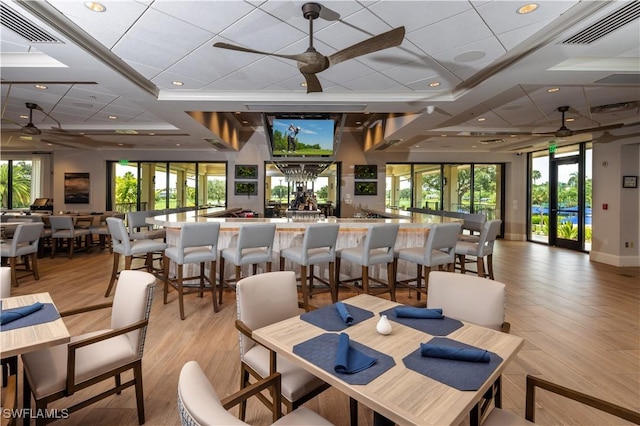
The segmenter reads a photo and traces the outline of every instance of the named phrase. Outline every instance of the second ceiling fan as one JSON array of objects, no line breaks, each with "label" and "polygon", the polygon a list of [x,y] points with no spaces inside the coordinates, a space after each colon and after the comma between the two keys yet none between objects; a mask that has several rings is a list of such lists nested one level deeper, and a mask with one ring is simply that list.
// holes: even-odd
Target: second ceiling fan
[{"label": "second ceiling fan", "polygon": [[316,74],[325,70],[331,66],[347,60],[371,53],[400,45],[405,35],[405,27],[399,27],[365,40],[328,56],[324,56],[313,47],[313,21],[320,16],[324,6],[317,3],[305,3],[302,7],[303,17],[309,21],[309,46],[305,52],[298,54],[291,55],[263,52],[226,43],[218,42],[213,45],[215,47],[244,52],[273,56],[297,61],[299,69],[306,81],[307,93],[316,92],[322,92],[322,87]]}]

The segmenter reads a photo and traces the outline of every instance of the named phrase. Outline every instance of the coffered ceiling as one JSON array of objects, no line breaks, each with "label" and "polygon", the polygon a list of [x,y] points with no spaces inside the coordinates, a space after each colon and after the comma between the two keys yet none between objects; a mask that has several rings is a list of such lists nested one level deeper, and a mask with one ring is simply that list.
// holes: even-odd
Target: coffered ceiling
[{"label": "coffered ceiling", "polygon": [[[307,93],[295,61],[281,57],[216,48],[212,44],[221,42],[263,52],[292,55],[304,52],[309,44],[309,21],[303,17],[301,1],[214,1],[126,0],[102,2],[104,12],[92,12],[83,1],[53,0],[48,1],[2,1],[1,53],[2,99],[2,150],[62,149],[237,150],[254,132],[263,133],[260,112],[329,112],[346,114],[345,128],[359,136],[372,118],[396,117],[385,121],[384,135],[370,149],[394,151],[484,151],[507,152],[534,150],[547,145],[595,139],[606,143],[628,133],[640,139],[640,1],[537,1],[537,10],[527,14],[517,13],[524,1],[324,1],[320,17],[313,21],[313,47],[326,56],[402,25],[406,31],[401,45],[340,62],[317,75],[324,92]],[[27,103],[34,103],[33,124],[42,131],[40,135],[24,135],[20,128],[29,122]],[[562,125],[560,106],[568,106],[565,126],[579,134],[559,137],[552,134]],[[214,114],[216,125],[198,119],[200,113]]]}]

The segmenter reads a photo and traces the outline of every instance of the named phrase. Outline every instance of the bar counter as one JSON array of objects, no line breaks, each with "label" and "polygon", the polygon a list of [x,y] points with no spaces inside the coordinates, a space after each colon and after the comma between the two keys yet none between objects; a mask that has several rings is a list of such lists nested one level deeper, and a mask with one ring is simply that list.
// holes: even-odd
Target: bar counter
[{"label": "bar counter", "polygon": [[[220,208],[211,208],[185,212],[165,214],[147,218],[145,222],[167,229],[166,240],[169,246],[177,245],[180,229],[183,223],[206,222],[220,223],[220,233],[218,243],[218,249],[234,246],[240,226],[270,223],[276,223],[276,232],[273,251],[273,270],[277,270],[279,263],[279,252],[281,248],[301,245],[306,225],[316,223],[339,223],[340,227],[336,248],[338,249],[362,245],[362,240],[366,234],[369,226],[376,224],[387,224],[398,223],[400,227],[395,246],[396,249],[408,247],[423,246],[429,229],[434,224],[463,221],[461,219],[402,211],[402,218],[342,218],[330,217],[323,219],[304,218],[299,215],[295,218],[240,218],[218,217],[225,210]],[[398,262],[398,279],[405,279],[415,275],[415,265],[407,262]],[[361,268],[348,262],[343,262],[340,273],[344,278],[361,276]],[[386,265],[376,265],[370,269],[370,276],[386,280]],[[319,271],[322,276],[328,276],[328,267],[322,264]],[[299,271],[299,266],[293,266],[287,261],[284,269]],[[225,277],[232,273],[233,268],[227,264]],[[243,270],[243,276],[248,275],[249,267]],[[389,209],[385,213],[393,213]]]}]

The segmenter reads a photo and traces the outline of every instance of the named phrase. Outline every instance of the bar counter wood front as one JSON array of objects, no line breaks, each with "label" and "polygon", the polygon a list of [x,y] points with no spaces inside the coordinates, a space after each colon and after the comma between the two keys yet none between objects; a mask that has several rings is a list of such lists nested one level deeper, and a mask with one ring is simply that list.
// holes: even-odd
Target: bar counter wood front
[{"label": "bar counter wood front", "polygon": [[[278,265],[279,249],[300,245],[307,225],[315,223],[339,223],[340,227],[336,248],[339,249],[361,245],[362,239],[366,234],[369,226],[376,224],[390,224],[395,223],[400,225],[395,247],[396,249],[408,247],[423,246],[429,229],[434,224],[463,221],[459,219],[440,216],[407,212],[407,216],[402,218],[339,218],[331,217],[323,219],[269,218],[229,218],[219,217],[220,209],[213,208],[161,215],[147,218],[147,223],[166,228],[168,246],[177,245],[180,229],[183,223],[206,222],[215,222],[221,225],[218,245],[219,249],[233,246],[240,226],[247,225],[272,223],[276,224],[273,265]],[[405,262],[399,264],[398,279],[405,279],[415,274],[415,267]],[[344,262],[340,271],[347,276],[354,277],[362,274],[358,266]],[[386,280],[386,265],[376,265],[370,269],[370,275],[376,278]],[[319,272],[323,276],[328,276],[328,266],[322,265]],[[299,272],[299,267],[295,267],[287,262],[285,268]],[[248,269],[242,271],[244,277]]]}]

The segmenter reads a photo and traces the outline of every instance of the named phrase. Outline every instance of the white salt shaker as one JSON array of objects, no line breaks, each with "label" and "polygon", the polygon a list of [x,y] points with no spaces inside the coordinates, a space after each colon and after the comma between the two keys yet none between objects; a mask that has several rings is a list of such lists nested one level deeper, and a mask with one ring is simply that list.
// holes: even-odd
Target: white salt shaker
[{"label": "white salt shaker", "polygon": [[391,333],[392,332],[392,328],[391,324],[386,315],[381,315],[381,317],[376,326],[376,328],[377,332],[383,335],[387,335]]}]

